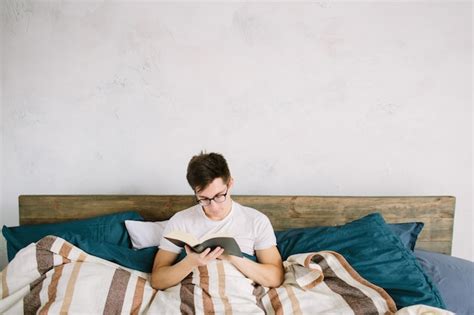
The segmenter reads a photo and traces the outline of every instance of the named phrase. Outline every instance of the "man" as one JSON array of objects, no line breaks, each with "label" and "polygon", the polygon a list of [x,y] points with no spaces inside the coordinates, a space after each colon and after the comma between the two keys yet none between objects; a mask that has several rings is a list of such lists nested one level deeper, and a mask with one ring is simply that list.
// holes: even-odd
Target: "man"
[{"label": "man", "polygon": [[207,234],[222,232],[232,233],[242,251],[249,255],[256,255],[258,263],[249,259],[223,254],[223,249],[218,247],[212,250],[208,248],[201,253],[195,253],[185,245],[186,257],[178,262],[174,263],[182,249],[163,237],[160,242],[159,250],[155,257],[151,280],[151,285],[157,289],[165,289],[178,284],[196,267],[204,266],[215,259],[224,259],[231,263],[247,277],[257,283],[267,287],[278,287],[283,282],[284,274],[281,257],[276,247],[276,240],[273,229],[269,220],[264,214],[254,209],[240,205],[231,199],[231,190],[234,182],[225,159],[222,155],[215,153],[201,153],[190,160],[187,170],[187,179],[196,196],[197,205],[177,213],[171,218],[166,227],[163,235],[175,230],[179,230],[193,234],[198,239]]}]

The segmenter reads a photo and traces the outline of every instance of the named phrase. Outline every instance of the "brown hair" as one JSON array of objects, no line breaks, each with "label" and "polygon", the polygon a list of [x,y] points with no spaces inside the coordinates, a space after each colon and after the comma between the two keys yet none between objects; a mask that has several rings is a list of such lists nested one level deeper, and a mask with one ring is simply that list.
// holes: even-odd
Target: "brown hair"
[{"label": "brown hair", "polygon": [[225,184],[229,183],[231,176],[226,160],[220,153],[207,153],[201,152],[200,154],[192,157],[188,165],[186,178],[192,189],[196,192],[203,190],[216,178],[222,178]]}]

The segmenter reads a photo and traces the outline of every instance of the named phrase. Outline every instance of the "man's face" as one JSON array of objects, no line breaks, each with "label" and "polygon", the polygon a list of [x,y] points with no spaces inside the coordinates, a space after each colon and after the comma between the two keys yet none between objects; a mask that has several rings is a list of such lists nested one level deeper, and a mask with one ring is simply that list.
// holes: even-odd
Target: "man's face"
[{"label": "man's face", "polygon": [[[233,184],[233,180],[232,178],[226,186],[225,182],[220,178],[216,178],[204,189],[196,193],[197,200],[212,199],[209,205],[202,206],[207,217],[208,217],[212,220],[220,220],[226,217],[229,212],[231,211],[232,201],[230,197],[230,190]],[[222,203],[217,202],[226,194],[225,201],[221,202]]]}]

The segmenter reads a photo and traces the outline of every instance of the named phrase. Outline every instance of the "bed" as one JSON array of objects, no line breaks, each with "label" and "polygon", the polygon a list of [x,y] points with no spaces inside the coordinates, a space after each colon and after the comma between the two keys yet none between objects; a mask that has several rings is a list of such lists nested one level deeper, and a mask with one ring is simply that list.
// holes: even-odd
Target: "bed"
[{"label": "bed", "polygon": [[[125,220],[147,223],[167,221],[174,213],[194,205],[194,196],[126,195],[24,195],[19,197],[20,227],[10,228],[4,227],[2,231],[6,239],[10,263],[1,273],[0,312],[51,313],[211,313],[357,313],[361,314],[378,313],[417,314],[427,310],[442,313],[443,308],[460,314],[473,312],[472,303],[461,297],[472,288],[472,277],[459,275],[473,270],[472,263],[449,256],[451,252],[455,198],[449,196],[378,197],[292,196],[233,196],[234,201],[258,209],[269,217],[276,232],[279,249],[285,262],[285,284],[278,288],[265,288],[251,283],[253,290],[248,291],[249,285],[231,267],[220,261],[208,270],[198,270],[176,287],[163,291],[153,290],[148,281],[156,246],[134,249],[130,235],[125,227]],[[458,267],[457,272],[446,275],[446,269],[432,263]],[[224,271],[230,280],[222,276]]]}]

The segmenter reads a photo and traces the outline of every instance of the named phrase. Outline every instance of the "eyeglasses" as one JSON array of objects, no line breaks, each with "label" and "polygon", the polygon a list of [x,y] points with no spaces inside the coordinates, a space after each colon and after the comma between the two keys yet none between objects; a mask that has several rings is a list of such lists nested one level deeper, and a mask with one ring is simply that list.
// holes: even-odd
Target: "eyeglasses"
[{"label": "eyeglasses", "polygon": [[218,194],[212,198],[208,198],[198,199],[196,196],[196,200],[200,205],[204,206],[207,206],[211,204],[211,201],[215,201],[217,203],[223,203],[226,199],[226,197],[228,193],[228,188],[227,186],[226,192],[222,194]]}]

